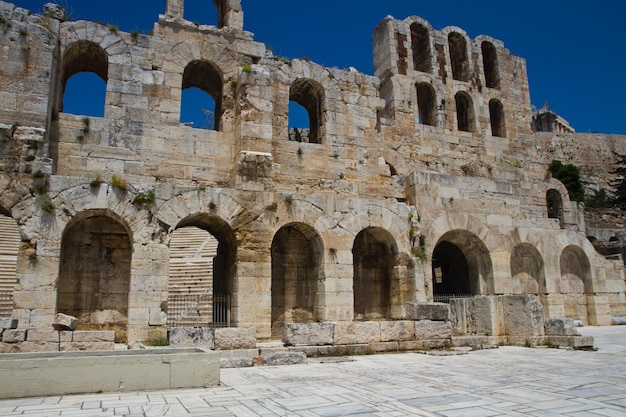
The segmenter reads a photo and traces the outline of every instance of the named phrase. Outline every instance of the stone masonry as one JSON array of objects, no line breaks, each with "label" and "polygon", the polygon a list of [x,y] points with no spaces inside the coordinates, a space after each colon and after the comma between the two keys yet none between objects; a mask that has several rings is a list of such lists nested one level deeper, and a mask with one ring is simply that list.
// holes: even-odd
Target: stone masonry
[{"label": "stone masonry", "polygon": [[[282,340],[285,330],[294,343],[331,343],[367,340],[369,330],[375,333],[374,344],[409,343],[422,334],[439,341],[449,339],[450,325],[429,320],[430,303],[456,297],[535,295],[544,318],[581,320],[584,324],[610,325],[612,317],[626,316],[623,263],[598,254],[586,236],[582,206],[571,201],[563,184],[546,174],[551,160],[565,154],[591,167],[609,163],[613,149],[626,154],[626,137],[598,135],[567,133],[534,133],[525,60],[510,53],[501,41],[482,35],[472,39],[459,27],[436,29],[420,17],[386,18],[373,30],[374,75],[326,67],[304,60],[276,57],[244,29],[244,13],[239,0],[214,0],[219,27],[194,24],[183,19],[184,0],[170,0],[150,35],[127,33],[90,21],[66,21],[62,10],[48,6],[43,17],[0,0],[0,213],[13,219],[20,236],[11,315],[26,338],[49,330],[57,312],[77,317],[79,331],[108,331],[119,342],[137,342],[165,336],[167,330],[171,235],[178,229],[192,226],[205,230],[218,241],[208,297],[223,297],[224,324],[256,336],[256,341]],[[107,82],[103,117],[87,117],[63,112],[63,90],[73,74],[88,71]],[[199,129],[180,123],[182,90],[193,87],[203,90],[215,100],[214,128]],[[289,101],[299,103],[309,114],[310,125],[300,140],[289,140]],[[600,167],[593,172],[605,181],[607,172]],[[218,322],[216,303],[208,316]]]}]

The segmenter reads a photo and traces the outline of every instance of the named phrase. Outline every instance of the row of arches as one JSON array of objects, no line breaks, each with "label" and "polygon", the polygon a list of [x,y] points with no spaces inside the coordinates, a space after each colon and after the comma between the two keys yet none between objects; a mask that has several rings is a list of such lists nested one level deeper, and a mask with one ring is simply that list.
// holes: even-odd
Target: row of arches
[{"label": "row of arches", "polygon": [[[429,73],[433,73],[433,58],[429,28],[419,22],[415,22],[410,25],[411,41],[411,46],[413,61],[413,67],[415,71]],[[451,31],[447,36],[450,65],[453,79],[459,81],[470,82],[472,75],[466,37],[462,34],[456,31]],[[493,43],[486,40],[481,43],[481,53],[486,87],[496,89],[500,89],[500,74],[497,50]]]},{"label": "row of arches", "polygon": [[[435,90],[430,83],[425,82],[421,82],[416,84],[418,109],[418,122],[424,125],[437,126],[437,98]],[[466,92],[460,91],[455,94],[455,101],[457,124],[458,131],[472,132],[476,132],[476,119],[472,97]],[[501,137],[506,137],[506,127],[503,103],[497,99],[491,99],[489,102],[489,113],[491,130],[492,136]]]}]

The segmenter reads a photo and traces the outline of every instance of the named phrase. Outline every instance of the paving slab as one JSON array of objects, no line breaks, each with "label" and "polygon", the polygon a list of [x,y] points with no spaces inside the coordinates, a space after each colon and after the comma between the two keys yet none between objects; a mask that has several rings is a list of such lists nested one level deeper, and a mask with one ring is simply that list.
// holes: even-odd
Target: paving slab
[{"label": "paving slab", "polygon": [[465,355],[437,356],[414,353],[387,354],[351,357],[347,360],[310,360],[308,364],[231,369],[222,369],[220,387],[149,392],[111,393],[0,400],[0,416],[28,416],[215,416],[219,417],[298,416],[302,417],[345,416],[451,416],[569,416],[626,416],[626,326],[579,328],[580,333],[595,337],[597,351],[509,347],[471,352]]}]

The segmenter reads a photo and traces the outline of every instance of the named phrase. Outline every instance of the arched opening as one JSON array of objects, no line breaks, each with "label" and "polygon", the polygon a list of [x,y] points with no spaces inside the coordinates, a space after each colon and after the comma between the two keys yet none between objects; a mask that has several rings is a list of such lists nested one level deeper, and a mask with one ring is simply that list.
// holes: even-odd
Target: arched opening
[{"label": "arched opening", "polygon": [[489,251],[481,240],[475,235],[467,231],[456,230],[445,233],[439,241],[433,252],[432,262],[433,292],[434,300],[440,302],[447,302],[452,298],[467,297],[473,295],[486,295],[493,294],[493,270]]},{"label": "arched opening", "polygon": [[500,80],[498,59],[497,55],[497,51],[494,45],[490,42],[484,41],[481,45],[482,56],[483,60],[484,70],[486,86],[489,88],[500,89]]},{"label": "arched opening", "polygon": [[417,94],[419,121],[420,124],[435,126],[436,124],[436,97],[434,89],[430,84],[422,82],[417,84]]},{"label": "arched opening", "polygon": [[466,82],[470,80],[470,70],[468,57],[466,40],[462,35],[456,32],[451,32],[448,37],[449,50],[453,79]]},{"label": "arched opening", "polygon": [[7,211],[0,207],[0,317],[11,317],[13,312],[13,295],[16,283],[16,277],[17,257],[21,240],[19,231],[15,220],[9,216]]},{"label": "arched opening", "polygon": [[421,72],[432,73],[432,68],[430,42],[428,29],[424,26],[418,23],[413,23],[410,28],[411,32],[412,52],[414,69]]},{"label": "arched opening", "polygon": [[[181,102],[181,123],[192,123],[194,127],[207,126],[208,129],[217,130],[221,130],[222,100],[223,83],[221,73],[212,63],[202,60],[196,60],[188,64],[183,73],[183,81],[182,86],[183,94]],[[199,102],[192,101],[196,98],[201,97]],[[188,95],[187,89],[191,89]]]},{"label": "arched opening", "polygon": [[128,320],[128,297],[130,285],[132,250],[132,240],[127,228],[118,217],[104,210],[92,210],[76,216],[68,225],[62,237],[60,270],[57,288],[57,312],[77,317],[78,321],[78,329],[93,330],[115,330],[115,342],[122,343],[127,341],[126,335]]},{"label": "arched opening", "polygon": [[309,142],[310,129],[309,120],[309,115],[306,109],[301,105],[294,101],[289,101],[288,116],[289,140],[300,142]]},{"label": "arched opening", "polygon": [[506,137],[506,131],[505,122],[504,111],[502,103],[498,100],[492,98],[489,103],[490,120],[491,126],[492,136],[499,137]]},{"label": "arched opening", "polygon": [[543,258],[535,247],[526,243],[515,246],[511,254],[510,260],[511,272],[514,288],[512,292],[522,294],[534,294],[538,295],[546,293],[545,280],[545,271]]},{"label": "arched opening", "polygon": [[[185,19],[198,25],[211,25],[221,27],[219,23],[220,17],[219,10],[215,0],[211,1],[207,0],[185,0],[184,5],[184,17]],[[222,3],[221,1],[217,1],[217,3]]]},{"label": "arched opening", "polygon": [[467,93],[463,92],[458,92],[455,96],[457,123],[458,130],[462,131],[471,132],[475,132],[475,121],[473,105],[471,97]]},{"label": "arched opening", "polygon": [[323,245],[320,237],[311,227],[298,223],[292,223],[281,228],[276,234],[272,242],[271,252],[272,262],[272,309],[271,317],[273,338],[281,338],[283,323],[307,323],[321,320],[319,308],[319,299],[322,288],[323,280],[322,271]]},{"label": "arched opening", "polygon": [[366,320],[381,319],[390,317],[392,292],[391,284],[398,251],[394,240],[391,234],[383,229],[372,227],[361,231],[355,239],[353,249],[353,256],[354,280],[353,284],[354,302],[354,320]]},{"label": "arched opening", "polygon": [[[308,137],[308,143],[322,143],[322,140],[324,93],[323,87],[318,83],[309,79],[296,79],[292,84],[290,88],[289,98],[290,102],[294,102],[303,107],[306,111],[308,115],[308,136],[305,128],[302,133],[302,137],[305,142],[304,138]],[[290,121],[292,117],[290,113],[289,117]]]},{"label": "arched opening", "polygon": [[560,291],[564,300],[565,317],[581,320],[584,324],[588,324],[588,319],[586,303],[586,294],[593,293],[591,282],[591,270],[589,261],[583,250],[577,246],[570,245],[561,252],[560,263],[561,276],[560,283]]},{"label": "arched opening", "polygon": [[60,95],[62,99],[58,106],[58,111],[67,113],[99,117],[103,117],[106,94],[106,85],[108,81],[108,57],[104,49],[94,42],[81,40],[68,47],[63,58],[63,69]]},{"label": "arched opening", "polygon": [[553,189],[549,189],[546,194],[546,202],[547,206],[548,218],[558,219],[561,228],[563,228],[564,224],[563,203],[561,195],[557,190]]},{"label": "arched opening", "polygon": [[218,216],[207,214],[198,214],[184,219],[179,223],[170,240],[170,278],[168,298],[168,327],[227,327],[231,325],[231,299],[235,269],[236,243],[234,233],[228,224]]}]

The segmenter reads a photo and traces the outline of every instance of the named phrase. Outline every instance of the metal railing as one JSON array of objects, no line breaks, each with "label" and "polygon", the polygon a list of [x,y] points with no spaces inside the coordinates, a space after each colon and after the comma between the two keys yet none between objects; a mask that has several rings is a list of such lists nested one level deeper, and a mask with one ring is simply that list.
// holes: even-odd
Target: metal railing
[{"label": "metal railing", "polygon": [[460,293],[462,294],[434,294],[433,297],[434,302],[445,303],[449,303],[452,299],[467,298],[471,298],[473,294],[464,294]]},{"label": "metal railing", "polygon": [[215,295],[208,293],[198,295],[184,294],[170,294],[168,297],[168,318],[167,323],[168,327],[230,327],[230,299],[229,295]]},{"label": "metal railing", "polygon": [[14,303],[13,300],[13,292],[8,292],[2,291],[0,294],[0,317],[4,317],[7,318],[12,316]]}]

